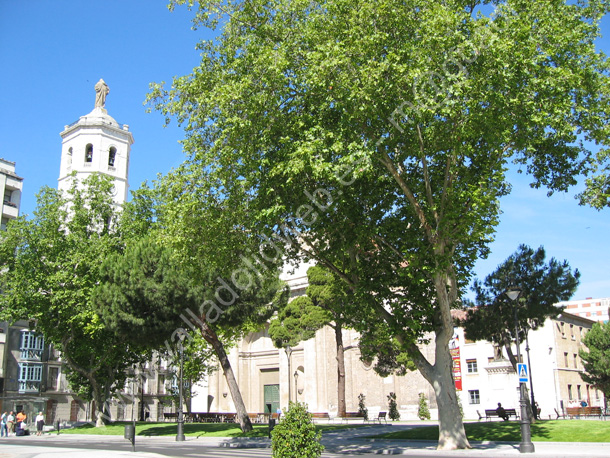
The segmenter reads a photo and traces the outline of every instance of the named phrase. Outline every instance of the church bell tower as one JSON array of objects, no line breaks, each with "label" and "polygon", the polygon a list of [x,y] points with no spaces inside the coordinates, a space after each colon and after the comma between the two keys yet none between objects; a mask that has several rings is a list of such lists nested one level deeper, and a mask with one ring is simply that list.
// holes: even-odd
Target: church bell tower
[{"label": "church bell tower", "polygon": [[129,160],[131,145],[135,142],[127,124],[119,125],[115,119],[110,116],[105,108],[105,101],[110,89],[101,78],[95,86],[96,96],[94,109],[89,114],[80,117],[78,121],[66,126],[60,134],[62,138],[62,147],[60,171],[58,182],[58,190],[67,191],[71,186],[72,178],[71,174],[75,171],[77,180],[81,182],[93,173],[97,172],[111,177],[114,183],[114,202],[121,205],[127,200]]}]

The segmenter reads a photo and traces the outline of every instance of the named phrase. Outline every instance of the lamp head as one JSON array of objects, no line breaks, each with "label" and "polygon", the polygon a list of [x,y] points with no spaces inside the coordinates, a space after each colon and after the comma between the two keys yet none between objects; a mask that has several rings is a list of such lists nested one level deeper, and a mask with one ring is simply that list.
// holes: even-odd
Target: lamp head
[{"label": "lamp head", "polygon": [[512,301],[516,301],[520,296],[522,292],[522,289],[517,286],[513,284],[511,284],[507,289],[505,293],[508,298]]}]

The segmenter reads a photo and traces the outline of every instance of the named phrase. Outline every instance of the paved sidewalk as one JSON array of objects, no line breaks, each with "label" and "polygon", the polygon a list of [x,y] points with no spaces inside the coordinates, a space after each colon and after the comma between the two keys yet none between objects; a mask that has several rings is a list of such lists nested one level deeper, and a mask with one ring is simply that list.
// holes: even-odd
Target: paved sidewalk
[{"label": "paved sidewalk", "polygon": [[[136,437],[136,450],[148,445],[161,453],[134,452],[125,449],[125,445],[129,446],[129,442],[121,436],[104,436],[96,435],[48,434],[41,437],[31,436],[8,441],[0,439],[0,458],[107,458],[128,456],[132,457],[157,458],[180,455],[180,447],[195,447],[200,450],[207,450],[211,448],[238,449],[267,449],[270,455],[270,440],[266,438],[241,438],[203,437],[197,438],[187,437],[187,441],[179,443],[172,437]],[[322,441],[326,448],[323,456],[340,455],[364,455],[373,454],[396,455],[426,455],[438,457],[480,456],[497,458],[523,456],[519,451],[519,442],[472,442],[472,450],[437,451],[436,442],[374,439],[366,437],[387,432],[416,427],[412,424],[394,424],[325,432]],[[534,442],[536,453],[527,455],[559,458],[566,457],[610,457],[610,443],[578,443]],[[116,451],[110,450],[113,445],[122,446],[124,450]],[[240,450],[235,450],[235,457],[240,454]]]}]

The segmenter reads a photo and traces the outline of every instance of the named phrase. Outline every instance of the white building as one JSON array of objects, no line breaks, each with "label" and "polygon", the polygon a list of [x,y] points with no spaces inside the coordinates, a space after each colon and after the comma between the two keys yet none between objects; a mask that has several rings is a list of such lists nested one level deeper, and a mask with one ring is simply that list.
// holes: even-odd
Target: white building
[{"label": "white building", "polygon": [[[567,407],[578,406],[583,399],[591,406],[604,406],[603,393],[584,382],[580,377],[583,367],[578,351],[583,348],[581,340],[595,322],[565,312],[556,319],[547,319],[543,327],[529,333],[527,341],[521,343],[521,360],[528,364],[531,383],[526,383],[529,392],[532,385],[535,399],[541,409],[541,418],[556,418],[555,408],[560,413]],[[486,341],[471,342],[465,339],[463,329],[456,329],[461,371],[462,388],[460,396],[466,418],[478,418],[477,410],[483,415],[485,409],[495,408],[500,401],[504,407],[519,409],[518,378],[503,350]],[[516,357],[516,351],[513,345],[513,352]],[[529,362],[527,351],[529,343]]]},{"label": "white building", "polygon": [[[275,412],[276,407],[286,408],[289,400],[307,403],[311,412],[328,413],[332,416],[337,414],[337,368],[334,332],[329,326],[318,331],[315,337],[296,346],[289,355],[284,349],[275,348],[265,329],[249,334],[231,349],[229,356],[248,412],[253,413]],[[557,320],[548,319],[543,327],[530,333],[526,342],[521,342],[521,362],[528,362],[527,348],[529,343],[530,373],[536,402],[540,405],[542,418],[554,418],[568,406],[577,406],[582,399],[592,406],[604,406],[602,393],[582,381],[580,373],[584,370],[578,354],[582,347],[581,339],[594,322],[588,319],[564,312]],[[456,328],[451,347],[456,356],[454,364],[456,385],[466,419],[478,419],[485,409],[495,408],[500,401],[504,407],[519,409],[518,377],[509,362],[504,351],[485,341],[473,342],[465,340],[463,328]],[[417,420],[418,397],[421,392],[428,401],[432,418],[437,418],[438,412],[433,390],[418,372],[411,372],[403,376],[380,377],[372,370],[372,366],[361,361],[358,346],[358,333],[352,330],[343,330],[343,343],[349,350],[345,352],[346,404],[347,412],[356,412],[358,408],[358,394],[363,393],[370,413],[388,410],[388,396],[390,392],[396,393],[401,419]],[[210,378],[206,409],[201,412],[234,412],[235,408],[223,374],[219,368]],[[293,297],[305,294],[307,283],[306,272],[308,265],[303,265],[291,272],[286,272],[283,277],[290,287]],[[422,347],[422,352],[433,362],[433,344]]]},{"label": "white building", "polygon": [[23,178],[19,177],[15,172],[16,163],[0,158],[0,193],[3,197],[1,207],[1,219],[0,230],[5,230],[7,222],[19,216],[19,210],[20,206],[23,182]]},{"label": "white building", "polygon": [[560,302],[555,305],[565,307],[566,311],[574,315],[584,317],[594,321],[608,322],[609,318],[610,297],[604,298],[592,298],[590,297],[583,300],[575,300]]},{"label": "white building", "polygon": [[71,187],[72,175],[74,173],[80,183],[93,173],[97,172],[111,177],[114,182],[114,199],[117,204],[123,204],[127,199],[129,162],[131,145],[135,142],[127,124],[119,125],[115,119],[111,117],[103,107],[95,107],[89,114],[80,117],[78,121],[66,126],[61,134],[62,140],[62,146],[60,170],[57,189],[65,191]]}]

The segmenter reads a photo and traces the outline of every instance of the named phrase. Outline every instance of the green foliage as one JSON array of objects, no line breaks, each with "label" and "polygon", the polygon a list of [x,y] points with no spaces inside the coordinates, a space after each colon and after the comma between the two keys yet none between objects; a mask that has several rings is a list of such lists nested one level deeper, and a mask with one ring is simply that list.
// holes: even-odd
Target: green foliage
[{"label": "green foliage", "polygon": [[428,407],[428,403],[423,393],[419,393],[418,412],[418,417],[422,420],[429,420],[431,417],[430,412]]},{"label": "green foliage", "polygon": [[610,206],[610,152],[607,148],[599,151],[595,157],[594,170],[591,175],[586,180],[586,189],[578,195],[581,205],[588,205],[599,210]]},{"label": "green foliage", "polygon": [[315,458],[319,457],[324,449],[320,442],[321,437],[321,433],[316,431],[311,415],[307,410],[306,404],[291,402],[288,410],[284,414],[281,422],[272,429],[271,441],[272,458]]},{"label": "green foliage", "polygon": [[172,256],[171,250],[163,247],[150,238],[146,237],[128,246],[123,252],[111,255],[102,264],[102,280],[94,292],[93,300],[102,318],[114,332],[123,336],[125,340],[133,342],[145,342],[153,348],[160,348],[171,335],[174,330],[182,326],[180,322],[180,314],[189,309],[198,311],[204,294],[201,287],[196,287],[188,270],[181,267]]},{"label": "green foliage", "polygon": [[358,396],[358,401],[359,399],[358,406],[358,415],[363,417],[365,419],[363,420],[368,420],[368,409],[366,408],[365,401],[365,395],[361,392]]},{"label": "green foliage", "polygon": [[268,332],[275,346],[281,349],[287,345],[296,346],[299,342],[311,339],[315,336],[316,331],[329,322],[328,314],[320,308],[314,305],[308,296],[300,296],[289,302],[280,309],[276,318],[271,321]]},{"label": "green foliage", "polygon": [[588,349],[580,349],[580,356],[584,365],[585,372],[581,373],[581,377],[585,382],[589,383],[602,391],[607,399],[610,397],[610,323],[595,323],[582,340],[582,342]]},{"label": "green foliage", "polygon": [[391,393],[387,396],[388,400],[388,406],[389,410],[388,415],[391,420],[399,420],[400,418],[400,414],[397,407],[396,394],[393,392],[389,392]]},{"label": "green foliage", "polygon": [[105,402],[115,390],[124,387],[126,375],[125,369],[142,358],[139,344],[126,341],[122,336],[112,333],[99,318],[91,295],[102,279],[101,267],[105,259],[121,251],[123,244],[120,228],[120,216],[112,200],[112,182],[107,176],[93,174],[81,183],[74,178],[72,187],[65,194],[43,186],[37,197],[37,205],[33,219],[17,218],[1,236],[0,261],[3,273],[0,277],[0,287],[3,293],[0,297],[1,319],[9,321],[28,319],[35,321],[37,330],[60,351],[69,368],[68,379],[73,389],[88,399],[95,399],[98,409],[103,409]]},{"label": "green foliage", "polygon": [[[533,185],[564,191],[574,184],[579,174],[591,168],[589,143],[610,143],[608,61],[595,48],[600,19],[610,6],[605,2],[550,2],[546,0],[486,2],[395,0],[317,2],[288,0],[216,2],[176,0],[172,4],[187,4],[195,9],[195,26],[219,27],[218,38],[200,43],[201,63],[190,75],[175,78],[170,88],[155,83],[148,100],[169,119],[174,118],[185,127],[184,147],[190,160],[180,172],[192,197],[188,211],[176,220],[190,231],[211,231],[234,209],[242,218],[239,224],[223,227],[238,240],[245,235],[278,242],[281,259],[312,258],[346,282],[355,299],[352,316],[361,332],[382,321],[401,352],[408,352],[427,381],[440,383],[442,393],[454,391],[449,364],[431,364],[416,345],[433,333],[437,347],[436,363],[445,358],[453,326],[450,309],[457,306],[477,258],[485,256],[500,214],[499,198],[511,190],[505,176],[510,162],[531,175]],[[442,439],[462,448],[468,445],[462,428],[446,424],[457,417],[457,401],[442,404],[454,414],[440,417]],[[197,201],[215,201],[218,218],[202,219],[214,226],[182,224],[198,220]],[[490,15],[482,14],[481,4],[494,9]]]},{"label": "green foliage", "polygon": [[[535,330],[542,326],[547,318],[557,317],[562,311],[553,304],[569,299],[578,287],[580,275],[577,269],[573,273],[567,261],[560,262],[552,258],[545,264],[545,252],[542,246],[536,250],[521,244],[518,250],[508,258],[482,282],[475,280],[473,290],[476,294],[474,307],[468,309],[468,315],[463,324],[467,338],[474,340],[486,340],[505,346],[511,357],[510,345],[515,339],[515,304],[505,296],[505,292],[512,283],[521,288],[517,316],[521,333],[530,329]],[[512,358],[514,365],[517,361]]]}]

